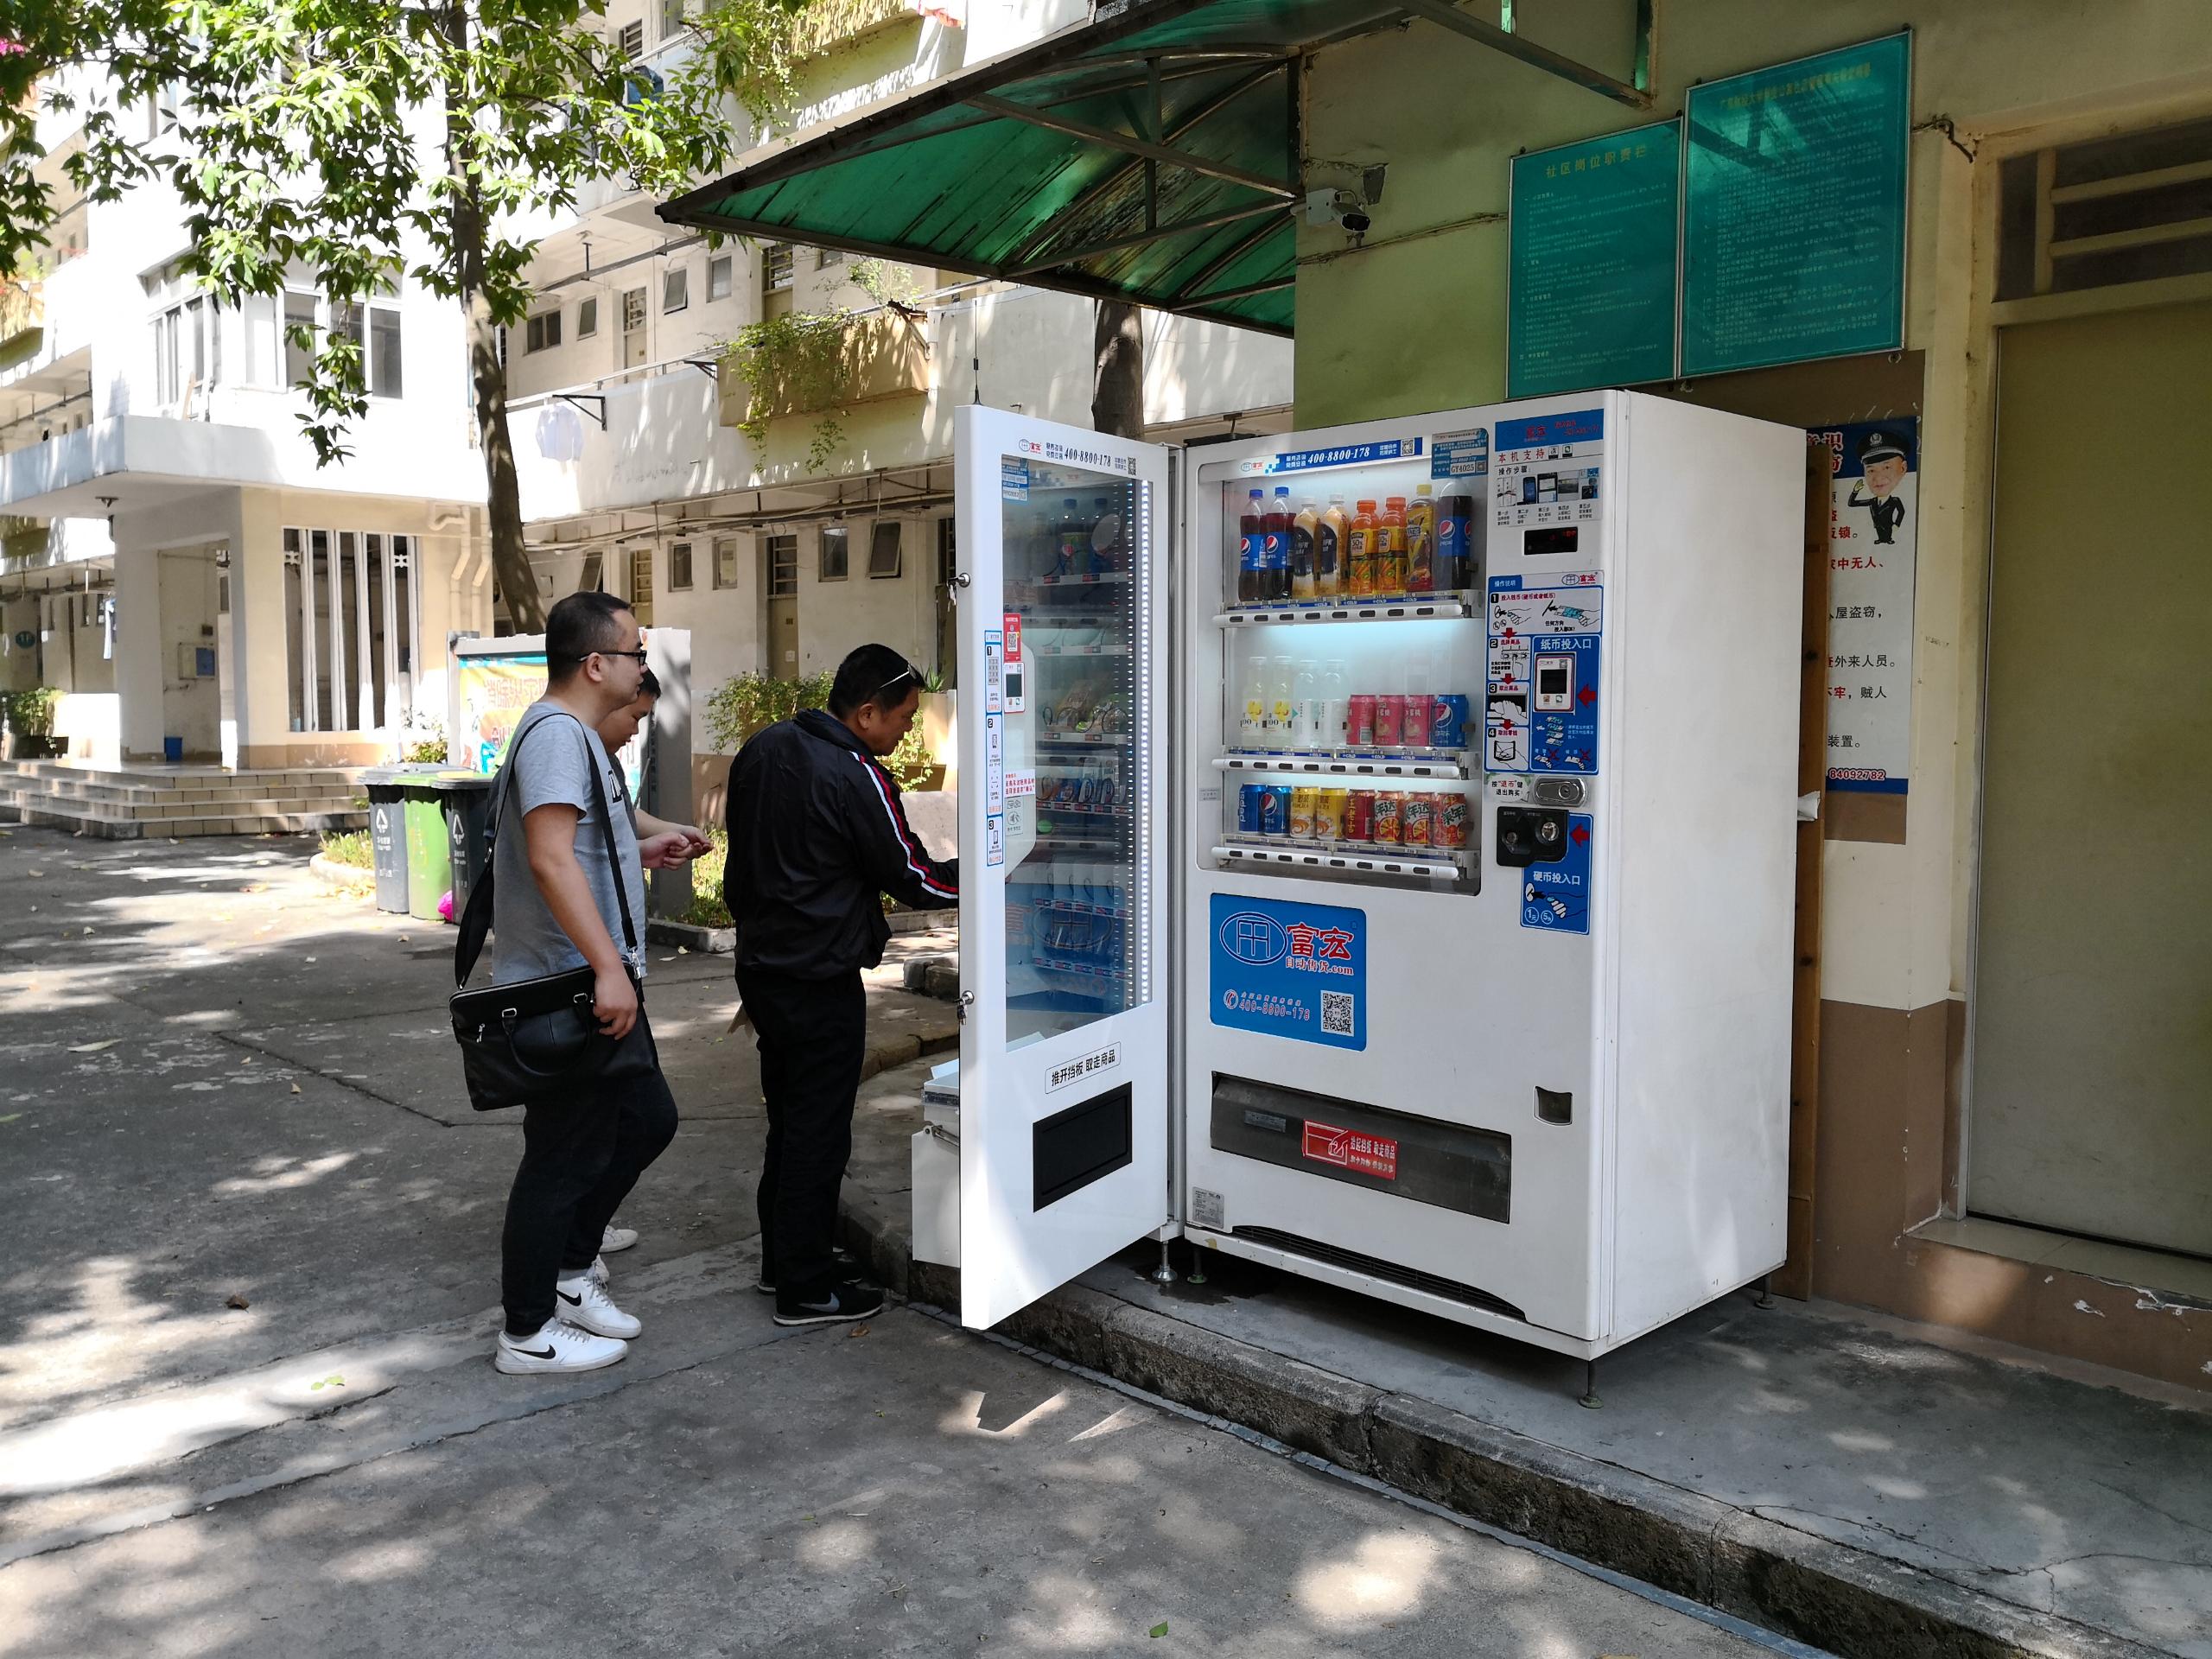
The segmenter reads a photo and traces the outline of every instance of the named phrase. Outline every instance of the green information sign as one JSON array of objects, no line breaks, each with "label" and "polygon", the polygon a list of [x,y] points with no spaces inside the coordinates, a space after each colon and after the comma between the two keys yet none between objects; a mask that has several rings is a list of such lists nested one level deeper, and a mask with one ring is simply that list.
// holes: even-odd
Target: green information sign
[{"label": "green information sign", "polygon": [[1669,121],[1517,156],[1511,162],[1510,192],[1508,391],[1513,397],[1667,378],[1675,373],[1681,123]]},{"label": "green information sign", "polygon": [[1907,152],[1910,121],[1910,36],[1904,34],[1692,88],[1688,99],[1681,372],[1695,375],[1903,346]]}]

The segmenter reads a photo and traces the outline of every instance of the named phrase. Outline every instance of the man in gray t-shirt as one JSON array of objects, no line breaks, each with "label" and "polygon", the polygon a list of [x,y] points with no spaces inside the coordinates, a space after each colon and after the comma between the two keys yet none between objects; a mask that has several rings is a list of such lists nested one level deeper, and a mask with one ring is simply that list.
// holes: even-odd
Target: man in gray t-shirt
[{"label": "man in gray t-shirt", "polygon": [[[654,1052],[640,995],[645,916],[641,855],[664,862],[687,856],[695,831],[652,836],[641,849],[596,725],[638,697],[645,658],[635,618],[624,601],[590,591],[559,601],[546,621],[547,692],[518,724],[496,791],[495,837],[491,868],[495,984],[586,969],[594,976],[591,1013],[605,1036]],[[496,1343],[495,1366],[503,1373],[585,1371],[619,1362],[641,1323],[616,1306],[593,1272],[606,1227],[639,1175],[673,1139],[677,1112],[655,1058],[651,1067],[554,1081],[524,1108],[523,1157],[510,1195],[502,1239],[504,1328]]]}]

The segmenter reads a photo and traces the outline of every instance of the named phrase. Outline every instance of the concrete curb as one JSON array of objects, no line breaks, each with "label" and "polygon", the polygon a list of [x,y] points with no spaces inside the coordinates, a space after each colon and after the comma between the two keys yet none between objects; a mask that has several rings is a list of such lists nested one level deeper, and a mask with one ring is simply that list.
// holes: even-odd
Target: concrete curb
[{"label": "concrete curb", "polygon": [[372,870],[340,863],[318,852],[308,861],[308,872],[317,880],[329,887],[344,889],[372,888],[376,879]]},{"label": "concrete curb", "polygon": [[648,918],[645,935],[649,943],[684,947],[696,955],[730,954],[734,950],[734,930],[731,928],[710,928],[658,918]]},{"label": "concrete curb", "polygon": [[[1192,1408],[1224,1418],[1473,1518],[1853,1659],[2156,1659],[2158,1650],[1939,1578],[1918,1568],[1802,1531],[1677,1486],[1475,1421],[1429,1402],[1376,1389],[1072,1284],[1039,1300],[996,1327],[1005,1335]],[[912,1259],[909,1225],[877,1198],[849,1190],[843,1205],[848,1244],[895,1291],[952,1310],[959,1306],[958,1271]]]}]

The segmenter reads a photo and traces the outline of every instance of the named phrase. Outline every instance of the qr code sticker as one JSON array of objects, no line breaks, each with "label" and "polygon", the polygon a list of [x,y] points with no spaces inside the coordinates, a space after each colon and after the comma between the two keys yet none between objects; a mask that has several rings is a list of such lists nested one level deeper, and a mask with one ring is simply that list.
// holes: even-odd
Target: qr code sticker
[{"label": "qr code sticker", "polygon": [[1324,991],[1320,994],[1321,1006],[1321,1028],[1325,1033],[1348,1036],[1355,1035],[1355,996],[1352,993]]}]

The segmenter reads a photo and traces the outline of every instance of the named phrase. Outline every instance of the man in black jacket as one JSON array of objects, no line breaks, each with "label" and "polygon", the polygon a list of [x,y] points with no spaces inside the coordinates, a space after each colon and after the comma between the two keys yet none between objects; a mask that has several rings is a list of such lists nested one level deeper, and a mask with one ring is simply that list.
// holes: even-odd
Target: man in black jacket
[{"label": "man in black jacket", "polygon": [[839,1190],[850,1153],[852,1118],[865,1047],[865,999],[861,970],[879,964],[888,934],[880,894],[919,909],[957,906],[957,866],[931,860],[906,822],[897,787],[877,758],[893,753],[911,727],[919,702],[920,675],[900,654],[879,644],[851,652],[836,672],[827,711],[808,710],[754,734],[734,761],[728,787],[725,899],[736,927],[736,982],[756,1032],[769,1124],[758,1200],[762,1243],[761,1291],[776,1294],[776,1323],[791,1326],[858,1319],[880,1310],[881,1288],[841,1274],[834,1247]]}]

